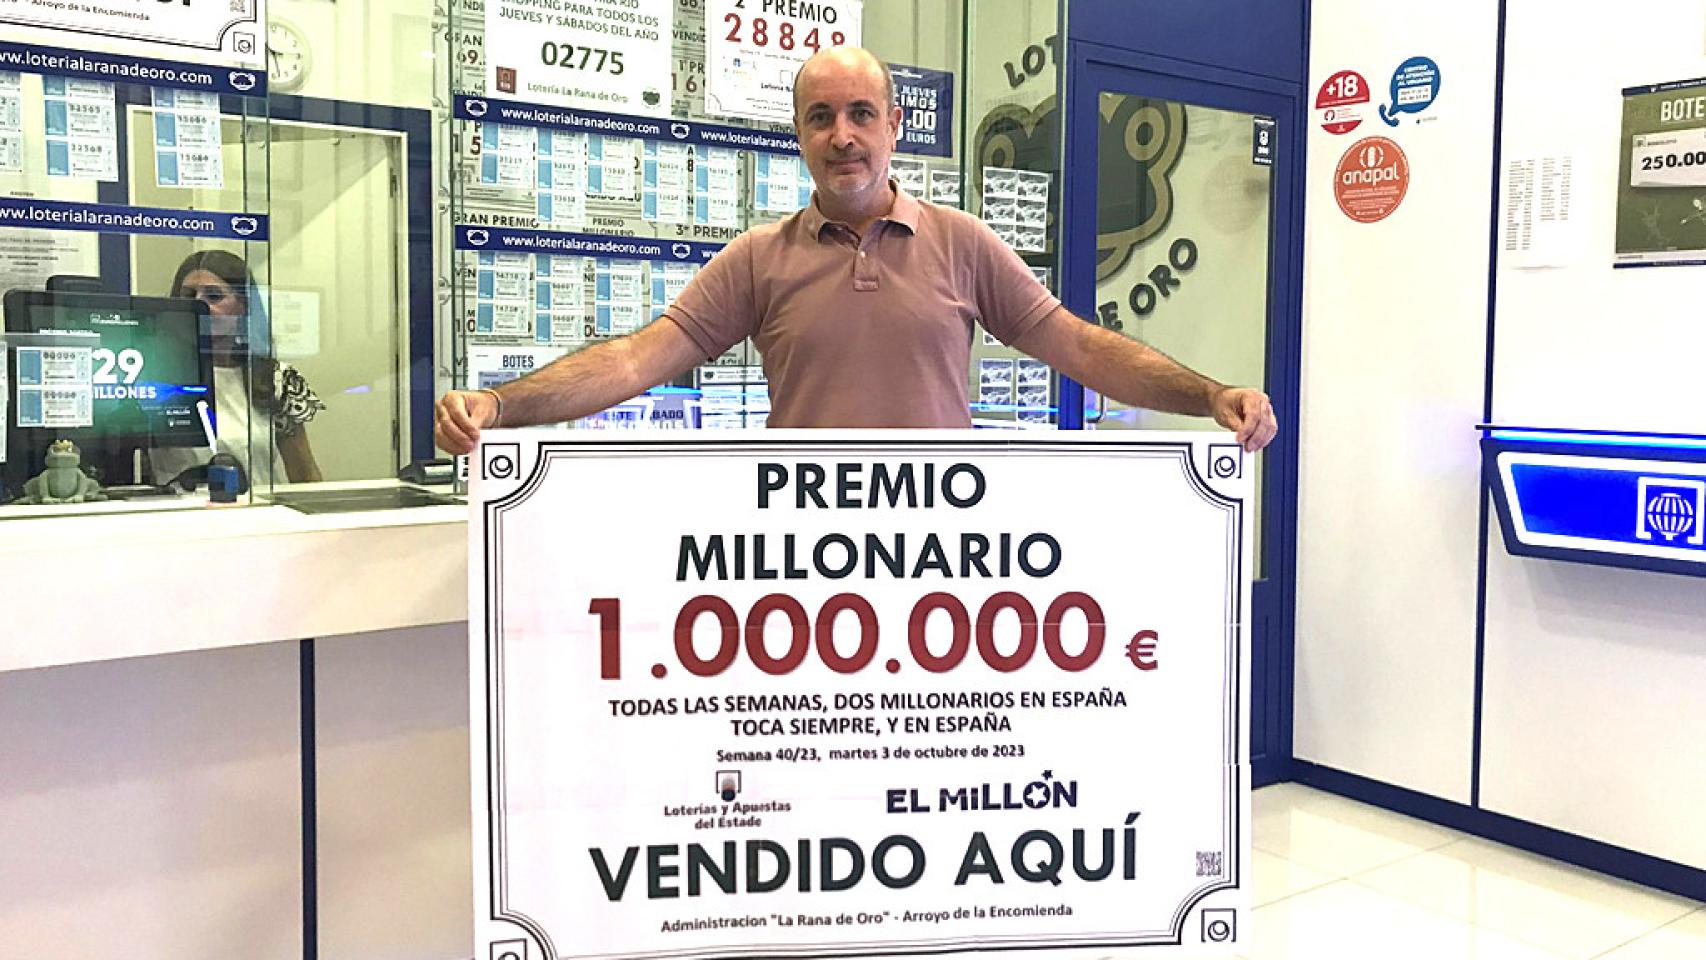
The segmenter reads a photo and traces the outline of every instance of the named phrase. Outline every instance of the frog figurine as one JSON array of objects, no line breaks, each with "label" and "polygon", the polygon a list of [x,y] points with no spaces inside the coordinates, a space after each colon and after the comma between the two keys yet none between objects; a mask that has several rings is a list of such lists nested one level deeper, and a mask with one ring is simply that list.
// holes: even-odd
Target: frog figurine
[{"label": "frog figurine", "polygon": [[98,483],[80,469],[80,450],[69,440],[59,440],[50,445],[46,454],[46,466],[42,473],[26,481],[22,504],[50,504],[92,502],[106,499]]}]

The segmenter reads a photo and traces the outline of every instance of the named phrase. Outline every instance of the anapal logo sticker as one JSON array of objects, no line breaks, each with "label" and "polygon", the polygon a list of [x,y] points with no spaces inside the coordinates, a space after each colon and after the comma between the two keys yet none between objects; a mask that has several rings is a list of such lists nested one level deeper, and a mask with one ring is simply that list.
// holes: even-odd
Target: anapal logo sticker
[{"label": "anapal logo sticker", "polygon": [[1675,546],[1681,545],[1700,546],[1706,543],[1706,481],[1650,477],[1641,477],[1638,482],[1637,539]]},{"label": "anapal logo sticker", "polygon": [[1410,173],[1406,155],[1396,142],[1384,137],[1369,137],[1357,142],[1340,158],[1334,173],[1334,197],[1343,213],[1355,222],[1372,223],[1385,219],[1398,207],[1407,192]]}]

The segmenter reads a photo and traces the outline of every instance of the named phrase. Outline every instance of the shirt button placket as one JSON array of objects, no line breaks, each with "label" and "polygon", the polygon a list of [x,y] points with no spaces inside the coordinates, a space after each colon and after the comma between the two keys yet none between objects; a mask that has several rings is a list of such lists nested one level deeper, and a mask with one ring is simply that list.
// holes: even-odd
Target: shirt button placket
[{"label": "shirt button placket", "polygon": [[875,262],[868,254],[868,248],[875,239],[874,235],[867,237],[861,244],[855,259],[854,287],[856,291],[873,291],[878,289],[879,285]]}]

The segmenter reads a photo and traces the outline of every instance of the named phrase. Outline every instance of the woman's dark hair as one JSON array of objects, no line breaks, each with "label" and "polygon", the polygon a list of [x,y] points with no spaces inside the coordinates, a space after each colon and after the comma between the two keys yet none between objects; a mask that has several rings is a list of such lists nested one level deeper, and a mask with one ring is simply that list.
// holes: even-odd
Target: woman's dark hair
[{"label": "woman's dark hair", "polygon": [[219,248],[193,252],[179,265],[167,294],[170,298],[182,296],[187,278],[194,272],[207,271],[220,279],[241,301],[246,319],[233,345],[235,354],[252,364],[252,373],[249,377],[253,402],[258,408],[271,412],[276,406],[274,391],[276,361],[268,355],[254,356],[250,352],[254,343],[266,343],[270,338],[262,299],[252,274],[243,258]]},{"label": "woman's dark hair", "polygon": [[244,260],[236,255],[224,250],[211,249],[192,253],[178,267],[167,295],[177,297],[184,288],[184,282],[191,273],[202,270],[212,273],[242,299],[246,310],[251,310],[256,299],[254,278]]}]

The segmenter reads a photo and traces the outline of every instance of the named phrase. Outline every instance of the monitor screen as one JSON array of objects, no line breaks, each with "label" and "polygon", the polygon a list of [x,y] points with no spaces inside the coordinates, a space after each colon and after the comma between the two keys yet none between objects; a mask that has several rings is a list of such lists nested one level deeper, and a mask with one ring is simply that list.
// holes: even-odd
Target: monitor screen
[{"label": "monitor screen", "polygon": [[7,333],[62,334],[47,346],[15,346],[16,367],[13,428],[42,427],[82,445],[159,447],[207,445],[197,402],[212,404],[212,364],[204,303],[192,299],[13,290],[3,298]]}]

